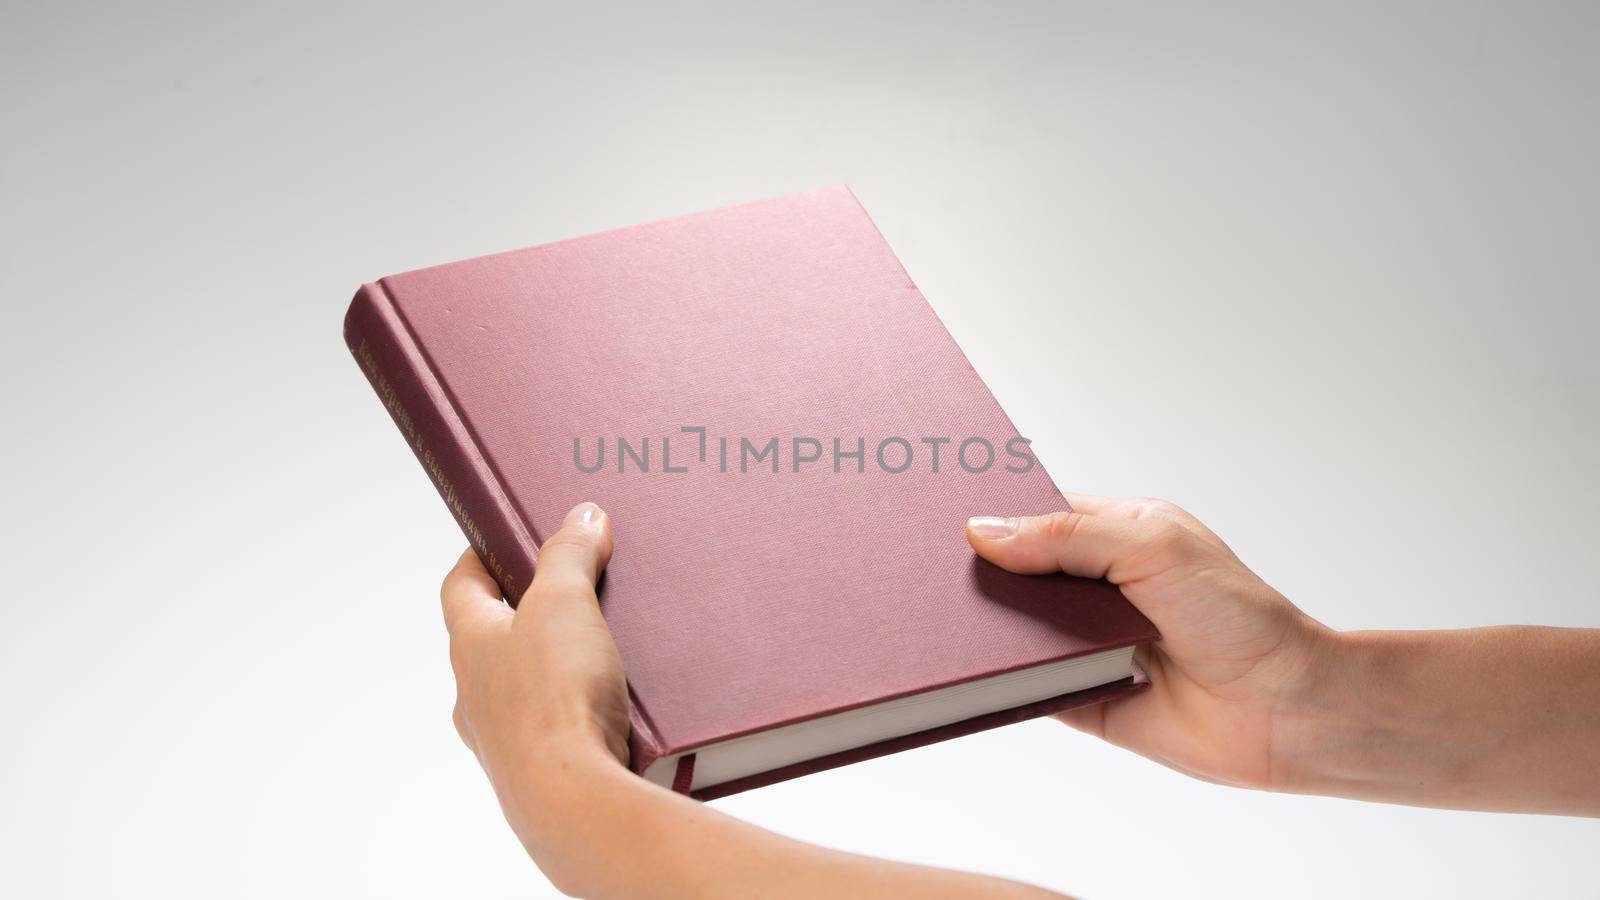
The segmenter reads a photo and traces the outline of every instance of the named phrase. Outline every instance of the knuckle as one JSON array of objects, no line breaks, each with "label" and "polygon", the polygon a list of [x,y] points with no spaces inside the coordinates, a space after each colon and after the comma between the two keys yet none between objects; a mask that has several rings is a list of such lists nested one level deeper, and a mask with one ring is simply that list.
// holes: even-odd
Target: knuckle
[{"label": "knuckle", "polygon": [[581,530],[573,528],[562,528],[548,538],[542,548],[542,552],[547,552],[552,550],[561,551],[573,551],[588,552],[592,550],[595,544],[595,539],[587,533]]},{"label": "knuckle", "polygon": [[1164,499],[1140,496],[1127,498],[1123,503],[1128,511],[1132,513],[1134,518],[1176,518],[1186,515],[1177,505]]},{"label": "knuckle", "polygon": [[1149,528],[1149,544],[1160,552],[1177,555],[1184,552],[1191,536],[1188,530],[1168,519],[1153,520]]},{"label": "knuckle", "polygon": [[1039,532],[1046,541],[1053,544],[1064,543],[1070,540],[1075,532],[1081,519],[1080,514],[1067,512],[1057,512],[1043,516],[1039,526]]},{"label": "knuckle", "polygon": [[1147,497],[1142,497],[1138,499],[1145,504],[1152,512],[1167,514],[1172,514],[1181,513],[1182,511],[1178,506],[1170,501],[1161,498]]}]

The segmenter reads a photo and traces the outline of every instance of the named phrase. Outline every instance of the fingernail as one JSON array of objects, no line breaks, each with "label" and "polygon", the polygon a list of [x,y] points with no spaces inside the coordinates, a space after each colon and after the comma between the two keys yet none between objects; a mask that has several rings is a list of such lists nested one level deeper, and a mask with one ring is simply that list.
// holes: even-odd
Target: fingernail
[{"label": "fingernail", "polygon": [[567,515],[564,521],[565,526],[576,526],[585,530],[597,531],[600,527],[605,513],[596,504],[586,501],[575,506]]},{"label": "fingernail", "polygon": [[999,540],[1011,537],[1016,533],[1018,526],[1017,518],[980,516],[969,518],[967,525],[969,531],[976,537],[986,540]]}]

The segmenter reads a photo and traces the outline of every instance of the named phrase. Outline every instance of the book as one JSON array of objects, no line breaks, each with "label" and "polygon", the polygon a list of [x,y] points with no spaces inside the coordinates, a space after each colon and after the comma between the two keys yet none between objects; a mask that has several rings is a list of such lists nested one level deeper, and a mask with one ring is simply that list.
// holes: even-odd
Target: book
[{"label": "book", "polygon": [[1065,500],[849,190],[837,186],[381,278],[360,288],[346,315],[344,340],[473,547],[513,604],[531,581],[541,543],[576,502],[591,499],[611,514],[617,547],[598,594],[626,670],[630,695],[631,767],[645,778],[706,799],[1118,696],[1146,685],[1131,650],[1159,635],[1109,583],[1072,577],[1012,575],[976,557],[963,536],[968,516],[1066,510]]}]

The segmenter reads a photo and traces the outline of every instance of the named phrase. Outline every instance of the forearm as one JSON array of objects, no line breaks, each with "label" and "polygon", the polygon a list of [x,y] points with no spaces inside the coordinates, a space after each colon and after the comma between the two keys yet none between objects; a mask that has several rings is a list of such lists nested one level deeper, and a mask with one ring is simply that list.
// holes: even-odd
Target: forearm
[{"label": "forearm", "polygon": [[510,782],[500,798],[511,823],[545,873],[563,892],[595,898],[654,897],[776,897],[861,896],[888,897],[1057,897],[1042,889],[991,877],[869,858],[819,847],[769,832],[646,782],[601,755],[578,748],[566,750],[547,765]]},{"label": "forearm", "polygon": [[1600,816],[1600,629],[1501,627],[1453,631],[1361,632],[1331,635],[1315,659],[1303,694],[1287,703],[1274,725],[1275,787],[1289,791],[1450,808]]}]

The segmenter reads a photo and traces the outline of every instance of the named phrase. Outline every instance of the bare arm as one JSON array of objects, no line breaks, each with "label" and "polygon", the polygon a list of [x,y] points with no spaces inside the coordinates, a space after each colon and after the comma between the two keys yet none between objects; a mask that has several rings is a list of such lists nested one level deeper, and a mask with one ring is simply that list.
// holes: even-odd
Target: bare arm
[{"label": "bare arm", "polygon": [[581,504],[542,549],[535,579],[515,612],[501,602],[498,588],[469,549],[446,579],[442,592],[458,689],[455,724],[488,775],[507,818],[535,862],[562,892],[590,897],[1045,897],[1054,893],[997,878],[864,857],[814,846],[754,827],[636,777],[627,768],[627,699],[621,664],[596,601],[595,584],[613,549],[610,520],[593,504]]},{"label": "bare arm", "polygon": [[501,795],[511,823],[547,876],[565,893],[590,897],[945,897],[1035,898],[1060,896],[1041,889],[991,877],[866,857],[819,847],[782,836],[738,820],[640,779],[608,756],[578,751],[577,755]]},{"label": "bare arm", "polygon": [[1223,541],[1190,514],[1162,500],[1069,495],[1076,511],[1015,518],[979,518],[969,523],[969,539],[979,554],[1012,571],[1107,577],[1162,630],[1162,641],[1140,652],[1154,681],[1149,692],[1061,715],[1066,722],[1199,778],[1247,787],[1449,808],[1600,816],[1600,629],[1509,627],[1440,631],[1338,633],[1317,623],[1250,571]]},{"label": "bare arm", "polygon": [[1298,703],[1283,718],[1277,743],[1284,760],[1281,788],[1291,791],[1452,808],[1600,816],[1600,630],[1510,626],[1446,631],[1354,632],[1333,636],[1311,669],[1311,677]]},{"label": "bare arm", "polygon": [[[1076,512],[1030,517],[973,519],[967,533],[978,554],[1012,571],[1107,577],[1160,627],[1163,640],[1139,652],[1154,681],[1150,691],[1060,715],[1072,725],[1197,777],[1246,787],[1468,809],[1600,815],[1600,630],[1513,627],[1433,632],[1333,632],[1310,618],[1252,573],[1212,531],[1171,503],[1073,495]],[[612,550],[610,522],[596,507],[584,503],[542,550],[537,577],[514,614],[469,550],[448,577],[442,592],[458,686],[456,725],[490,778],[508,819],[537,864],[565,892],[595,897],[1046,896],[1041,889],[984,876],[866,858],[805,844],[748,825],[641,780],[626,770],[627,700],[621,665],[595,600],[594,585]]]}]

